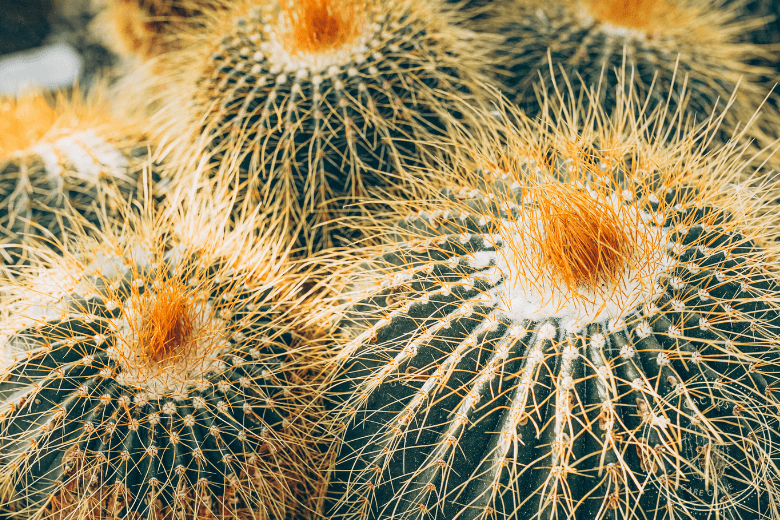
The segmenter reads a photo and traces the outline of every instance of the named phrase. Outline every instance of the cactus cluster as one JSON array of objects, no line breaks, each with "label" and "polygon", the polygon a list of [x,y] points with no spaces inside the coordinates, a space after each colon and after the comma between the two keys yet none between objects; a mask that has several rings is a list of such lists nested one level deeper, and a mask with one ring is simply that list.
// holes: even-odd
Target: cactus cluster
[{"label": "cactus cluster", "polygon": [[[480,73],[479,59],[487,46],[466,31],[448,23],[445,11],[428,2],[353,0],[338,3],[332,0],[309,0],[297,2],[244,2],[213,15],[218,19],[179,51],[162,57],[160,80],[174,95],[154,117],[171,138],[180,136],[188,169],[208,152],[220,162],[222,178],[237,197],[237,213],[251,213],[257,205],[272,209],[285,234],[302,230],[301,244],[313,249],[331,244],[330,237],[340,227],[334,222],[344,205],[361,202],[384,187],[401,185],[413,194],[422,180],[403,177],[403,163],[419,161],[424,152],[420,145],[442,131],[458,109],[455,97],[473,99]],[[353,211],[364,211],[360,205],[353,205]],[[220,176],[216,167],[209,174]]]},{"label": "cactus cluster", "polygon": [[769,268],[778,251],[766,238],[771,218],[740,202],[732,171],[711,172],[730,154],[708,161],[670,146],[652,151],[631,132],[623,136],[602,132],[598,138],[612,150],[603,152],[584,133],[579,140],[538,144],[544,126],[535,124],[530,135],[497,123],[494,135],[509,136],[511,153],[476,140],[471,147],[482,151],[457,163],[482,168],[460,188],[444,191],[437,204],[403,221],[393,232],[404,239],[355,275],[364,298],[348,310],[341,366],[333,392],[343,400],[334,413],[342,443],[330,489],[332,519],[429,518],[447,519],[638,518],[769,518],[780,504],[777,444],[780,440],[777,392],[780,374],[780,284]]},{"label": "cactus cluster", "polygon": [[119,208],[131,200],[143,198],[162,188],[162,183],[152,187],[154,163],[150,160],[148,139],[140,132],[126,125],[121,125],[111,116],[97,93],[93,91],[86,102],[80,100],[80,94],[76,91],[71,99],[47,100],[42,94],[34,94],[17,99],[0,99],[0,134],[0,235],[2,264],[12,266],[24,263],[34,248],[44,246],[58,248],[64,244],[73,211],[89,223],[97,226],[119,214]]},{"label": "cactus cluster", "polygon": [[[0,263],[9,276],[0,289],[0,512],[31,520],[770,520],[780,515],[780,209],[768,143],[778,134],[775,100],[754,115],[778,69],[770,0],[104,0],[101,16],[125,61],[103,81],[58,100],[39,95],[0,100]],[[727,113],[712,112],[718,99],[735,101]]]},{"label": "cactus cluster", "polygon": [[[58,267],[45,269],[14,294],[12,319],[3,323],[4,349],[16,352],[15,361],[4,368],[0,382],[0,478],[3,502],[17,512],[66,518],[161,518],[204,518],[252,511],[256,518],[290,518],[303,507],[293,497],[305,494],[307,464],[315,464],[301,440],[311,430],[300,416],[303,408],[313,406],[299,378],[300,339],[282,316],[296,296],[296,284],[261,257],[237,262],[236,245],[226,238],[189,238],[163,231],[172,223],[164,219],[140,225],[95,245],[77,257],[60,259]],[[203,235],[205,220],[193,225]]]}]

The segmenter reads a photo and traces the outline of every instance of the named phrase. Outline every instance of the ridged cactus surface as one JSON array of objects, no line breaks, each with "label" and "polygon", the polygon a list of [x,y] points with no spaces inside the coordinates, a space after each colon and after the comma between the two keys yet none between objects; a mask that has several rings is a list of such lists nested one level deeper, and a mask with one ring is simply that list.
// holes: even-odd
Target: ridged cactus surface
[{"label": "ridged cactus surface", "polygon": [[254,518],[292,518],[302,507],[293,496],[306,486],[306,473],[295,470],[312,462],[308,457],[298,458],[297,451],[316,448],[303,446],[292,430],[300,426],[301,388],[294,378],[292,333],[278,323],[284,307],[274,298],[286,290],[280,279],[267,285],[255,278],[263,273],[256,266],[231,268],[229,256],[215,255],[213,249],[168,243],[164,233],[145,242],[136,237],[122,248],[115,244],[98,250],[79,271],[51,269],[36,280],[3,326],[10,329],[2,350],[17,351],[16,361],[3,370],[1,383],[0,468],[2,500],[19,513],[56,518],[82,518],[85,513],[95,518],[200,518],[251,513]]},{"label": "ridged cactus surface", "polygon": [[684,93],[689,97],[686,108],[699,122],[709,117],[717,105],[722,110],[739,84],[738,102],[728,113],[731,124],[725,133],[729,135],[735,121],[741,119],[744,124],[763,101],[774,81],[772,70],[758,65],[756,59],[772,50],[753,43],[753,36],[764,33],[759,14],[718,0],[667,1],[585,1],[557,0],[543,4],[525,0],[515,0],[507,3],[502,14],[492,20],[492,24],[503,24],[503,31],[507,36],[507,66],[510,71],[509,86],[516,95],[518,104],[532,116],[540,111],[539,99],[555,96],[555,88],[564,93],[571,87],[575,95],[587,100],[590,92],[598,92],[598,102],[608,111],[616,105],[616,87],[620,82],[632,83],[636,94],[642,102],[650,94],[650,108],[663,107],[670,101],[670,121],[679,107]]},{"label": "ridged cactus surface", "polygon": [[340,354],[343,370],[333,390],[344,401],[334,413],[342,442],[330,489],[330,519],[520,519],[579,518],[620,519],[723,518],[747,520],[771,518],[779,503],[777,484],[780,435],[777,390],[780,374],[780,284],[768,268],[774,248],[744,234],[754,218],[736,210],[735,195],[717,191],[718,182],[672,175],[681,163],[658,166],[642,153],[629,164],[594,151],[553,148],[551,154],[520,154],[511,163],[495,161],[476,186],[447,191],[434,209],[404,220],[397,234],[406,238],[363,268],[355,286],[369,294],[350,308],[344,331],[351,339]]},{"label": "ridged cactus surface", "polygon": [[[167,82],[170,71],[180,75],[169,86],[176,99],[157,114],[162,126],[170,123],[170,137],[186,136],[187,163],[198,161],[203,152],[217,156],[227,186],[236,191],[239,211],[250,212],[258,205],[270,209],[290,232],[302,226],[302,243],[312,250],[330,244],[330,232],[339,233],[337,226],[327,223],[342,214],[342,206],[361,201],[381,187],[402,185],[414,192],[419,181],[401,176],[401,164],[418,162],[423,154],[422,144],[441,131],[458,110],[454,96],[472,100],[480,74],[479,55],[484,55],[486,45],[448,22],[446,14],[430,2],[351,0],[343,2],[311,0],[296,2],[244,2],[218,16],[221,22],[205,29],[187,50],[169,56],[160,79]],[[360,204],[349,206],[351,212],[362,212]],[[188,112],[191,120],[182,121]]]},{"label": "ridged cactus surface", "polygon": [[144,198],[144,182],[148,194],[154,194],[159,187],[152,183],[157,178],[153,171],[156,165],[150,160],[148,139],[141,133],[131,131],[111,118],[106,107],[95,102],[81,103],[76,92],[72,99],[49,103],[43,96],[33,95],[14,100],[5,100],[0,129],[13,134],[0,139],[0,242],[3,246],[0,250],[3,265],[13,265],[25,262],[30,252],[29,248],[44,244],[48,247],[58,247],[57,241],[62,241],[71,223],[69,219],[75,214],[96,227],[119,215],[118,211],[127,201]]}]

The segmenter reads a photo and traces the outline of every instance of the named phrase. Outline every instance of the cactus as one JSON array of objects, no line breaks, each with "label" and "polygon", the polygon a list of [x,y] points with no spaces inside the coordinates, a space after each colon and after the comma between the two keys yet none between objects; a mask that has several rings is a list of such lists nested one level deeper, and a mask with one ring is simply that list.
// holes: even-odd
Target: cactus
[{"label": "cactus", "polygon": [[330,519],[584,519],[769,518],[780,505],[777,443],[780,439],[777,386],[780,381],[780,287],[774,267],[777,209],[770,204],[774,185],[756,189],[736,182],[748,162],[731,147],[707,157],[692,134],[667,143],[649,141],[645,123],[609,119],[600,127],[601,113],[596,110],[563,122],[531,121],[514,114],[518,125],[487,121],[486,140],[457,138],[461,152],[439,169],[441,177],[463,187],[445,191],[392,230],[400,241],[357,271],[355,298],[343,326],[342,371],[335,381],[335,428],[341,435],[340,453],[330,485]]},{"label": "cactus", "polygon": [[[273,209],[285,235],[303,229],[300,243],[310,250],[329,245],[331,232],[338,234],[339,223],[334,223],[343,206],[366,200],[383,188],[402,185],[414,193],[423,179],[398,177],[401,163],[418,161],[424,152],[420,144],[442,129],[459,110],[455,97],[473,99],[488,44],[447,22],[446,12],[428,1],[318,0],[281,1],[260,0],[244,2],[206,18],[218,19],[184,45],[185,49],[161,57],[157,79],[169,92],[154,120],[185,167],[206,162],[204,152],[222,165],[221,175],[216,167],[209,173],[236,193],[238,213],[250,213],[257,207]],[[363,206],[353,204],[348,211],[366,211]]]},{"label": "cactus", "polygon": [[110,0],[100,17],[106,28],[104,35],[115,51],[124,56],[148,59],[176,48],[177,41],[176,32],[189,27],[197,27],[199,18],[202,14],[201,2],[190,0]]},{"label": "cactus", "polygon": [[302,377],[307,372],[297,364],[303,357],[302,339],[284,312],[299,298],[301,271],[292,277],[278,258],[271,263],[262,241],[250,248],[243,234],[216,235],[208,219],[185,214],[183,220],[164,216],[140,221],[132,216],[124,232],[109,232],[101,243],[81,237],[79,257],[63,257],[14,291],[15,303],[6,305],[3,350],[17,352],[15,362],[4,368],[0,382],[1,417],[0,432],[0,502],[34,518],[220,518],[224,515],[282,519],[302,514],[316,449],[301,440],[312,432],[304,411],[317,409]]},{"label": "cactus", "polygon": [[147,137],[129,125],[121,125],[109,115],[101,89],[97,87],[84,101],[76,91],[71,100],[62,95],[52,104],[41,94],[33,94],[16,99],[0,99],[0,244],[0,263],[11,265],[25,263],[30,249],[44,245],[56,249],[60,247],[68,230],[64,227],[69,212],[73,210],[93,225],[100,226],[105,219],[115,217],[123,202],[136,198],[143,199],[145,188],[150,195],[164,188],[155,182],[156,176],[145,176],[143,172],[155,166],[149,159]]},{"label": "cactus", "polygon": [[[503,30],[508,34],[507,62],[518,103],[532,117],[541,110],[535,89],[543,90],[542,99],[557,89],[566,90],[571,86],[575,95],[586,97],[593,90],[607,111],[616,104],[615,74],[634,78],[636,93],[643,100],[649,95],[650,108],[664,106],[671,100],[670,112],[674,113],[682,103],[681,96],[689,95],[687,108],[700,122],[711,114],[719,100],[722,109],[739,84],[738,104],[730,110],[729,123],[746,122],[764,99],[775,80],[767,82],[773,75],[769,69],[755,64],[755,60],[767,52],[767,48],[751,43],[751,33],[761,30],[754,18],[745,17],[741,9],[718,0],[693,0],[682,2],[644,0],[624,1],[587,1],[557,0],[542,5],[528,0],[513,0],[491,24],[506,20]],[[722,137],[729,137],[733,128],[727,128]],[[678,86],[685,82],[689,85],[686,90]],[[571,81],[565,81],[561,67]]]}]

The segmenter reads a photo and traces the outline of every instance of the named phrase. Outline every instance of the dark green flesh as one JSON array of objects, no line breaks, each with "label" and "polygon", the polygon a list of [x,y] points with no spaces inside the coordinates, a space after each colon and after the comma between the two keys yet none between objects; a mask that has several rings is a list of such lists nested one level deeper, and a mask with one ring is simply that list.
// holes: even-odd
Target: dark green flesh
[{"label": "dark green flesh", "polygon": [[[596,322],[575,334],[566,334],[555,319],[517,323],[497,312],[498,326],[479,332],[470,348],[464,342],[499,305],[490,291],[503,283],[477,279],[471,287],[461,281],[490,269],[467,264],[470,253],[495,251],[482,237],[494,233],[490,223],[457,222],[454,217],[435,226],[443,241],[423,253],[406,248],[384,256],[386,263],[408,269],[432,263],[431,272],[421,271],[357,305],[352,310],[354,330],[362,331],[388,313],[391,302],[407,301],[407,310],[390,314],[391,319],[354,352],[335,391],[350,407],[366,381],[395,357],[402,360],[353,414],[341,412],[346,427],[336,470],[329,489],[331,519],[358,519],[365,506],[370,519],[561,519],[576,510],[576,518],[671,519],[669,507],[698,520],[710,519],[725,491],[734,499],[719,509],[723,519],[758,520],[769,510],[763,482],[743,482],[744,475],[758,472],[749,455],[761,450],[774,461],[778,455],[769,447],[778,441],[776,398],[767,389],[778,384],[780,353],[770,342],[780,330],[780,314],[767,300],[777,295],[778,287],[768,274],[749,265],[756,246],[742,236],[710,227],[692,226],[684,236],[670,232],[669,239],[685,246],[668,278],[680,276],[686,284],[678,289],[669,284],[650,315],[641,307],[627,313],[625,327],[613,330],[607,322]],[[520,380],[533,348],[541,347],[546,362],[535,366],[531,393],[536,404],[531,420],[513,427],[522,444],[501,445],[506,425],[511,426],[509,409],[520,393]],[[618,452],[608,443],[597,419],[610,392],[595,370],[608,363],[616,385],[615,434],[634,439]],[[661,411],[682,433],[678,472],[670,455],[647,455],[663,443],[664,428],[643,420],[639,399],[650,410]],[[453,421],[468,392],[477,389],[476,375],[500,352],[502,341],[509,349],[498,373],[479,387],[479,400],[468,410],[466,427]],[[565,375],[572,376],[576,398],[569,423],[556,420],[556,389]],[[561,433],[573,439],[568,463],[572,469],[563,481],[549,480],[551,468],[560,463],[552,444]],[[390,431],[439,367],[448,367],[447,376],[425,391],[427,405],[418,406],[408,423],[395,433]],[[680,388],[688,389],[702,415],[721,432],[722,442],[716,443],[692,418]],[[664,227],[687,218],[694,210],[697,220],[712,212],[702,208],[669,210]],[[721,321],[701,331],[700,316],[724,315],[727,301],[741,318]],[[730,355],[708,342],[732,339],[738,350]],[[510,327],[520,325],[532,332],[519,340],[510,337]],[[703,253],[699,245],[732,250],[730,259],[721,252]],[[650,386],[658,398],[631,386],[637,379]],[[608,470],[622,458],[631,475]],[[579,354],[568,364],[562,352],[568,344]],[[469,240],[447,234],[453,227],[473,234]],[[539,337],[545,324],[555,327],[554,339]],[[403,347],[418,339],[416,354],[403,356]],[[443,441],[448,431],[457,437],[456,447],[447,448]],[[434,329],[444,315],[453,315],[449,328]],[[469,316],[455,314],[467,301],[474,305]],[[450,294],[431,293],[446,283],[454,284]],[[653,327],[649,334],[637,329],[641,318]],[[702,269],[689,273],[685,266],[694,258]],[[605,336],[600,349],[590,341],[596,333]],[[700,478],[708,464],[718,477]],[[748,353],[759,369],[736,357]],[[431,338],[419,342],[421,330],[432,329]],[[496,206],[487,210],[507,219],[507,213]],[[542,501],[556,494],[570,503]],[[672,305],[677,299],[687,304],[681,312]],[[419,219],[408,224],[421,230],[426,224]],[[617,491],[613,508],[605,497]],[[708,290],[709,298],[698,297],[699,288]],[[670,333],[672,326],[683,328],[680,336]],[[461,357],[453,361],[450,354],[461,348]],[[735,411],[734,400],[750,409]],[[659,353],[668,353],[669,361],[660,363]],[[682,479],[671,485],[663,482],[674,477]],[[449,258],[463,259],[454,266]],[[633,356],[622,355],[630,346]],[[695,351],[702,359],[693,363]]]}]

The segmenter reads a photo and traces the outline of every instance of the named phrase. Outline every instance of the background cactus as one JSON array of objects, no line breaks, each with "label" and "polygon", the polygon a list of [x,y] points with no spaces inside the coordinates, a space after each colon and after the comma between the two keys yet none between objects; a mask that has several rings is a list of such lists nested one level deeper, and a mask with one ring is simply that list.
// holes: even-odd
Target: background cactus
[{"label": "background cactus", "polygon": [[48,16],[52,8],[52,0],[34,0],[29,2],[17,3],[10,3],[4,6],[6,8],[0,20],[0,30],[5,36],[0,44],[0,55],[23,50],[33,47],[41,43],[49,31]]},{"label": "background cactus", "polygon": [[177,219],[168,216],[132,222],[123,232],[92,245],[82,242],[82,255],[61,259],[14,293],[15,302],[6,306],[4,350],[16,350],[16,362],[3,370],[0,388],[2,419],[0,430],[0,499],[18,512],[54,518],[138,517],[151,519],[232,517],[290,519],[306,510],[316,457],[316,442],[303,442],[316,432],[310,418],[317,406],[306,380],[305,343],[285,311],[300,299],[305,272],[285,273],[282,261],[269,259],[267,245],[238,232],[224,236],[208,225],[209,218],[188,216]]},{"label": "background cactus", "polygon": [[60,95],[55,101],[40,94],[0,101],[0,241],[0,256],[5,265],[24,263],[31,249],[44,245],[57,248],[68,233],[68,213],[74,211],[92,224],[99,226],[107,219],[117,216],[119,208],[128,200],[152,196],[164,190],[153,171],[154,164],[149,157],[149,142],[143,134],[128,124],[120,124],[110,114],[101,90],[98,86],[85,101],[77,90],[70,99]]},{"label": "background cactus", "polygon": [[739,84],[738,102],[728,116],[730,125],[722,137],[729,137],[736,121],[746,122],[764,99],[774,82],[772,71],[755,60],[766,56],[770,49],[751,42],[751,34],[763,32],[763,23],[756,13],[746,13],[741,7],[718,0],[655,1],[649,0],[622,1],[558,0],[542,4],[526,0],[513,0],[505,3],[502,13],[488,22],[490,27],[503,21],[503,32],[508,35],[507,50],[508,83],[520,106],[532,117],[541,110],[539,99],[554,97],[555,88],[564,92],[571,86],[575,95],[587,99],[589,91],[595,92],[599,102],[608,112],[616,103],[617,77],[632,78],[638,99],[647,98],[651,109],[671,101],[670,113],[679,108],[683,94],[690,96],[686,109],[700,121],[710,116],[718,101],[722,109]]},{"label": "background cactus", "polygon": [[[329,0],[273,1],[243,1],[205,17],[215,20],[186,40],[181,51],[162,56],[158,64],[160,72],[150,84],[165,86],[168,95],[153,119],[173,150],[179,150],[186,168],[209,161],[203,154],[211,154],[222,168],[210,170],[237,198],[237,213],[251,213],[256,207],[271,208],[284,236],[302,230],[301,243],[311,249],[331,244],[330,234],[339,232],[336,220],[345,204],[360,203],[389,187],[402,185],[413,194],[424,179],[399,177],[400,164],[417,161],[423,154],[420,144],[442,130],[459,109],[454,97],[472,100],[488,44],[448,22],[447,13],[432,2],[353,0],[338,2]],[[348,206],[352,212],[368,211],[361,203]]]},{"label": "background cactus", "polygon": [[105,10],[101,16],[102,22],[108,24],[105,36],[114,49],[122,56],[148,59],[175,48],[178,40],[176,33],[187,28],[198,27],[198,20],[202,13],[201,5],[213,3],[193,0],[109,0]]},{"label": "background cactus", "polygon": [[776,391],[780,374],[780,292],[774,268],[777,209],[768,202],[775,184],[756,191],[736,182],[746,164],[731,147],[707,158],[689,134],[669,143],[649,142],[642,123],[600,119],[604,115],[596,110],[546,130],[549,120],[533,123],[515,114],[519,127],[486,120],[485,140],[459,140],[461,154],[451,159],[456,168],[441,175],[464,183],[388,233],[408,237],[359,271],[356,295],[365,295],[347,314],[341,372],[333,391],[347,401],[338,408],[336,426],[344,439],[330,488],[332,519],[482,519],[603,518],[618,519],[725,518],[756,519],[770,517],[780,504],[777,484],[778,403]]}]

